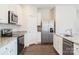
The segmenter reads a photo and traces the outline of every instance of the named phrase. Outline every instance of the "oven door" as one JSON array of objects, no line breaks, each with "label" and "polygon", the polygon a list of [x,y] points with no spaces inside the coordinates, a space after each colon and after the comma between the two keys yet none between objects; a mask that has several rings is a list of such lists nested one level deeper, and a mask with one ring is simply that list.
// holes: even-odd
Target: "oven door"
[{"label": "oven door", "polygon": [[17,53],[19,55],[21,53],[24,47],[24,35],[20,36],[19,36],[17,40],[17,46],[18,44]]}]

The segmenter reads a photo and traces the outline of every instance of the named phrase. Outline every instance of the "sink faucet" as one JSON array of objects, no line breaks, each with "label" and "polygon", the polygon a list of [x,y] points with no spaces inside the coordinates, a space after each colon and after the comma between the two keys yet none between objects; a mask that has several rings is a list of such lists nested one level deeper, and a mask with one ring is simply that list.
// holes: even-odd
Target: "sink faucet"
[{"label": "sink faucet", "polygon": [[[73,36],[72,35],[72,29],[68,29],[65,31],[67,34],[68,35]],[[68,32],[70,33],[68,34],[67,32]]]}]

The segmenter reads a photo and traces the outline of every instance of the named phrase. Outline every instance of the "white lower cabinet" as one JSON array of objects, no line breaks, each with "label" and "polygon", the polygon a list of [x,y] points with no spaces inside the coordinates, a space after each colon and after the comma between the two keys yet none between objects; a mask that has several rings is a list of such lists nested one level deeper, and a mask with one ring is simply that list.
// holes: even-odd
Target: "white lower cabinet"
[{"label": "white lower cabinet", "polygon": [[[63,38],[55,34],[54,33],[53,45],[56,51],[61,55],[63,55]],[[73,51],[74,56],[75,55],[79,55],[79,45],[75,43],[73,43],[73,49],[72,47]],[[66,45],[65,47],[67,47]]]},{"label": "white lower cabinet", "polygon": [[0,55],[9,55],[10,53],[9,54],[10,49],[9,45],[6,45],[0,48]]},{"label": "white lower cabinet", "polygon": [[57,52],[61,55],[62,55],[63,51],[63,38],[59,37],[61,36],[55,35],[54,36],[53,45]]},{"label": "white lower cabinet", "polygon": [[17,38],[12,38],[12,41],[6,45],[4,45],[4,46],[0,48],[0,55],[17,55]]},{"label": "white lower cabinet", "polygon": [[74,43],[74,55],[79,55],[79,45],[78,45]]},{"label": "white lower cabinet", "polygon": [[17,38],[12,38],[15,39],[12,43],[11,41],[10,50],[10,52],[9,50],[11,56],[12,55],[17,55]]}]

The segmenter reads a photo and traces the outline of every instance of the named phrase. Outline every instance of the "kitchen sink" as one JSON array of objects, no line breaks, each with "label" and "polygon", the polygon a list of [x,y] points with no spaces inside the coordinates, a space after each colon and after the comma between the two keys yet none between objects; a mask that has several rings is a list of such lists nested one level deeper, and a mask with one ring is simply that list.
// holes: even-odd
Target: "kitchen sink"
[{"label": "kitchen sink", "polygon": [[72,35],[68,35],[66,34],[63,36],[68,37],[72,37]]}]

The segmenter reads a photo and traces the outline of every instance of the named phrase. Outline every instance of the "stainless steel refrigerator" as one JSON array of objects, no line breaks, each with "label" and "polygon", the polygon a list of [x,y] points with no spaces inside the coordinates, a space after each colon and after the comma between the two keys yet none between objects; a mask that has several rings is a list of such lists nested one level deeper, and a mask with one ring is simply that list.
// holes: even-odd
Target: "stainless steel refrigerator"
[{"label": "stainless steel refrigerator", "polygon": [[42,44],[47,43],[53,43],[53,34],[54,26],[52,22],[47,22],[49,21],[45,22],[42,22],[42,26],[41,37],[41,42]]}]

